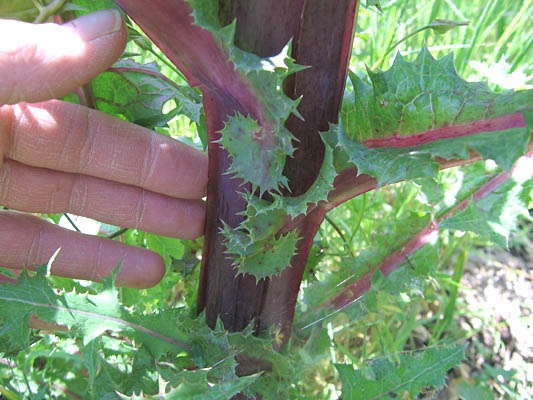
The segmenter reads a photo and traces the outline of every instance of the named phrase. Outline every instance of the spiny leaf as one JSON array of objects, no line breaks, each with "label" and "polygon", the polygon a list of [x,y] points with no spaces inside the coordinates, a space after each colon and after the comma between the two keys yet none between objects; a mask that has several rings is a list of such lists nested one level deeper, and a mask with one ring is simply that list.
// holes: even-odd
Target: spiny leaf
[{"label": "spiny leaf", "polygon": [[445,159],[456,158],[468,158],[470,154],[469,150],[473,149],[485,159],[492,159],[504,168],[510,170],[515,161],[525,153],[529,139],[528,127],[524,128],[514,128],[502,131],[496,131],[455,138],[444,139],[418,146],[412,146],[400,148],[369,148],[356,141],[351,141],[340,127],[328,134],[338,134],[338,145],[345,158],[352,164],[357,166],[359,175],[365,173],[377,178],[379,185],[383,185],[409,179],[436,176],[439,170],[439,164],[434,157],[441,157]]},{"label": "spiny leaf", "polygon": [[454,67],[452,53],[438,60],[432,57],[425,46],[414,62],[408,62],[398,53],[392,67],[384,72],[367,71],[372,84],[371,86],[353,73],[349,74],[354,88],[353,97],[348,97],[343,104],[342,116],[345,129],[350,137],[363,143],[367,140],[394,136],[399,138],[446,126],[468,124],[476,121],[490,119],[533,108],[533,90],[496,93],[491,91],[485,82],[467,82],[458,76]]},{"label": "spiny leaf", "polygon": [[94,386],[94,382],[99,370],[100,366],[101,357],[99,352],[101,345],[101,338],[95,338],[82,348],[82,353],[84,357],[85,361],[85,365],[89,376],[89,387],[92,389]]},{"label": "spiny leaf", "polygon": [[234,356],[243,350],[242,346],[238,347],[231,343],[231,337],[241,337],[246,338],[251,337],[252,333],[251,325],[240,332],[230,333],[224,329],[221,320],[217,320],[216,325],[212,331],[205,323],[203,316],[189,322],[188,330],[194,335],[193,344],[193,352],[195,359],[195,364],[202,369],[186,371],[167,366],[161,366],[159,369],[162,377],[169,382],[171,396],[168,398],[183,399],[226,399],[237,393],[242,391],[249,385],[257,379],[258,375],[241,378],[237,377],[235,371],[237,364]]},{"label": "spiny leaf", "polygon": [[[413,213],[405,218],[397,219],[394,224],[383,222],[381,227],[379,223],[374,225],[372,245],[360,251],[356,258],[347,257],[342,260],[343,268],[335,274],[331,274],[318,281],[309,284],[304,290],[304,301],[309,309],[315,309],[321,305],[325,299],[331,299],[348,285],[355,283],[364,275],[381,264],[389,255],[401,249],[408,241],[428,224],[431,218],[429,214]],[[421,266],[430,265],[438,266],[438,256],[435,246],[428,244],[410,257],[410,264],[415,268],[399,268],[402,272],[394,271],[387,276],[379,290],[388,294],[384,298],[389,299],[401,292],[411,293],[411,289],[418,288],[427,277],[429,272],[420,270]],[[376,303],[376,296],[377,288],[372,287],[363,297],[344,311],[354,318],[359,318],[370,312],[379,312],[380,304]],[[418,263],[417,257],[424,261]],[[310,319],[317,319],[312,314]],[[382,275],[378,270],[376,274]]]},{"label": "spiny leaf", "polygon": [[[74,292],[58,295],[48,283],[46,277],[45,268],[38,268],[35,276],[30,277],[25,270],[20,276],[16,284],[0,284],[0,317],[4,323],[0,336],[11,335],[12,339],[23,346],[27,346],[29,339],[29,316],[34,314],[44,321],[56,323],[70,328],[71,332],[79,334],[83,338],[83,342],[87,344],[107,331],[122,332],[140,340],[146,344],[156,359],[166,352],[180,353],[189,348],[184,337],[175,327],[168,328],[168,321],[172,319],[178,320],[178,315],[161,315],[155,314],[150,316],[138,315],[129,312],[120,304],[113,281],[118,269],[109,277],[103,279],[104,287],[101,293],[80,295]],[[166,325],[166,330],[160,330]]]},{"label": "spiny leaf", "polygon": [[[234,263],[238,268],[239,274],[250,274],[254,276],[257,281],[264,278],[270,278],[275,275],[280,273],[286,268],[290,266],[290,262],[296,250],[296,245],[299,239],[297,232],[292,231],[278,238],[272,237],[262,241],[257,241],[252,243],[244,249],[236,249],[241,252],[236,255]],[[228,253],[232,253],[232,247],[228,244]]]},{"label": "spiny leaf", "polygon": [[192,15],[194,18],[196,24],[208,30],[213,31],[219,31],[218,35],[222,35],[220,33],[221,28],[218,16],[218,4],[214,3],[213,0],[186,0],[192,10]]},{"label": "spiny leaf", "polygon": [[291,217],[295,217],[306,212],[309,206],[327,200],[329,192],[333,189],[334,180],[337,175],[334,164],[333,149],[328,143],[324,141],[325,147],[324,157],[321,168],[317,177],[310,188],[302,195],[297,197],[287,197],[280,200],[280,207],[283,207]]},{"label": "spiny leaf", "polygon": [[282,208],[271,208],[269,202],[254,197],[250,199],[246,212],[246,218],[238,228],[248,233],[250,244],[255,241],[259,241],[267,239],[275,235],[287,219],[286,211]]},{"label": "spiny leaf", "polygon": [[[411,354],[400,354],[398,366],[386,358],[373,359],[368,367],[372,373],[364,375],[361,370],[355,370],[351,364],[336,364],[335,366],[339,373],[342,384],[342,397],[347,400],[354,399],[360,400],[369,399],[392,398],[392,393],[402,397],[406,391],[410,398],[415,398],[425,386],[439,387],[445,384],[445,379],[447,371],[460,363],[464,358],[465,346],[455,346],[451,347],[430,348]],[[369,380],[368,376],[375,377]]]},{"label": "spiny leaf", "polygon": [[[283,216],[288,216],[293,218],[306,213],[309,207],[322,201],[326,201],[329,193],[333,188],[333,183],[337,175],[337,171],[334,164],[334,148],[337,142],[333,140],[331,145],[328,141],[336,130],[336,125],[332,125],[330,129],[327,133],[323,133],[324,147],[324,158],[316,179],[308,190],[304,194],[294,197],[282,196],[276,193],[272,193],[273,201],[269,202],[261,200],[251,194],[245,196],[248,203],[248,208],[244,214],[247,216],[247,220],[241,224],[241,228],[248,229],[248,219],[258,217],[265,213],[269,214],[271,220],[276,214],[278,223],[283,222]],[[262,216],[262,221],[266,218]]]},{"label": "spiny leaf", "polygon": [[291,50],[291,41],[286,45],[279,54],[271,57],[262,58],[254,54],[242,50],[234,45],[235,21],[227,26],[221,28],[218,16],[218,2],[213,0],[186,0],[193,10],[192,14],[196,24],[210,31],[227,53],[230,60],[241,75],[250,85],[253,93],[260,102],[267,118],[270,123],[278,122],[282,124],[291,113],[297,113],[296,109],[298,102],[286,96],[283,91],[282,86],[283,80],[289,75],[307,67],[297,65],[290,56]]},{"label": "spiny leaf", "polygon": [[434,156],[439,156],[446,159],[455,158],[468,158],[469,154],[468,150],[473,149],[485,159],[492,159],[503,168],[509,172],[518,158],[522,156],[526,151],[530,136],[528,126],[520,128],[513,128],[454,138],[444,139],[418,146],[411,146],[409,149],[415,152],[425,152],[430,153]]},{"label": "spiny leaf", "polygon": [[[132,393],[133,391],[147,393],[156,393],[158,388],[157,382],[147,377],[148,373],[153,373],[155,368],[151,365],[141,371],[136,365],[138,362],[138,352],[136,351],[133,356],[133,369],[129,371],[114,363],[109,362],[109,358],[107,359],[102,356],[104,348],[100,346],[90,348],[92,360],[94,364],[85,364],[98,369],[93,371],[94,375],[94,380],[89,387],[90,399],[113,399],[117,398],[117,392],[122,393]],[[88,350],[88,345],[83,350],[85,354]],[[92,342],[100,342],[98,339]]]},{"label": "spiny leaf", "polygon": [[[233,255],[239,272],[252,274],[259,280],[279,273],[290,264],[298,239],[296,233],[292,232],[283,236],[275,237],[287,217],[305,213],[309,204],[325,200],[332,187],[335,176],[332,159],[332,149],[328,148],[323,166],[318,178],[310,190],[302,196],[288,199],[280,195],[280,189],[289,187],[283,172],[286,158],[294,153],[292,142],[295,137],[283,126],[291,113],[299,116],[297,110],[298,100],[289,99],[283,91],[283,82],[287,76],[304,68],[295,64],[290,56],[291,46],[290,41],[278,55],[263,59],[253,54],[245,52],[234,45],[235,22],[224,27],[220,26],[217,10],[218,2],[211,0],[188,0],[196,24],[209,30],[249,89],[257,108],[246,116],[238,114],[229,117],[221,134],[219,142],[232,158],[232,163],[227,172],[251,184],[251,191],[242,193],[248,203],[244,222],[234,229],[224,224],[223,233],[226,238],[227,253]],[[270,192],[271,202],[260,200],[265,192]]]},{"label": "spiny leaf", "polygon": [[251,381],[242,380],[235,375],[236,364],[235,356],[241,354],[271,363],[273,371],[267,375],[277,378],[293,376],[294,372],[290,360],[284,355],[273,350],[272,343],[272,336],[270,332],[257,336],[253,334],[253,324],[249,325],[240,332],[227,332],[219,318],[213,330],[206,325],[203,315],[193,320],[189,320],[185,322],[188,332],[194,333],[193,350],[196,365],[201,368],[191,371],[182,371],[169,365],[160,365],[159,369],[163,378],[169,382],[169,387],[175,388],[175,394],[187,399],[187,395],[191,395],[193,399],[211,398],[210,394],[215,395],[214,399],[231,397],[229,390],[237,390],[245,393],[251,382],[261,378],[259,374],[250,376]]},{"label": "spiny leaf", "polygon": [[[331,145],[328,141],[335,131],[336,125],[332,125],[330,131],[322,134],[325,148],[324,157],[320,170],[315,180],[309,189],[302,195],[295,197],[282,196],[272,192],[273,201],[269,202],[261,200],[251,194],[245,195],[249,206],[245,214],[250,219],[265,213],[278,216],[277,221],[282,222],[282,214],[293,218],[306,213],[311,205],[317,204],[322,201],[326,201],[330,192],[333,188],[334,179],[337,175],[336,168],[334,164],[334,149],[336,142],[334,139]],[[240,226],[246,229],[247,222],[246,221]]]},{"label": "spiny leaf", "polygon": [[[368,174],[376,178],[379,185],[383,185],[409,179],[436,176],[439,170],[439,165],[434,159],[430,153],[418,151],[416,148],[403,148],[399,149],[391,148],[380,148],[376,149],[368,148],[356,141],[351,141],[340,126],[329,132],[332,141],[336,140],[340,151],[344,154],[349,163],[358,167],[358,174]],[[333,139],[333,135],[338,135],[337,139]]]},{"label": "spiny leaf", "polygon": [[244,194],[248,204],[245,213],[246,218],[235,230],[224,224],[223,234],[226,238],[227,253],[235,256],[235,265],[239,266],[239,272],[253,274],[258,280],[281,273],[284,268],[288,267],[295,250],[298,238],[294,232],[275,239],[278,230],[290,219],[306,213],[310,205],[315,204],[327,199],[328,193],[332,190],[336,172],[333,162],[333,148],[325,142],[325,153],[323,163],[315,182],[303,195],[295,197],[285,197],[272,192],[273,201],[263,200],[250,193]]},{"label": "spiny leaf", "polygon": [[[525,152],[530,138],[533,91],[493,93],[485,83],[468,83],[456,75],[451,55],[436,61],[424,47],[415,62],[408,63],[399,55],[392,68],[385,72],[369,72],[373,85],[369,85],[350,72],[350,76],[354,87],[354,95],[343,104],[343,125],[328,132],[326,140],[331,144],[337,142],[336,157],[337,169],[341,163],[345,169],[349,164],[357,166],[359,174],[366,173],[377,178],[379,186],[401,180],[436,176],[439,166],[434,157],[441,157],[445,159],[470,157],[470,150],[474,150],[485,159],[492,159],[508,171],[516,161]],[[512,115],[518,118],[506,120],[501,130],[484,131],[487,127],[480,122],[488,119]],[[430,136],[438,129],[452,125],[461,125],[460,136],[453,137],[444,135],[442,139]],[[407,137],[413,145],[403,145]],[[476,135],[468,133],[475,128]],[[524,118],[519,117],[521,111]]]},{"label": "spiny leaf", "polygon": [[237,332],[228,334],[228,341],[233,348],[249,357],[266,362],[271,364],[272,369],[269,374],[264,374],[261,378],[267,376],[275,378],[278,383],[282,379],[290,381],[292,377],[296,374],[294,362],[286,355],[275,350],[273,346],[280,337],[281,332],[278,327],[270,327],[267,331],[260,335],[254,335],[252,323],[242,332]]},{"label": "spiny leaf", "polygon": [[504,229],[495,221],[491,221],[487,219],[487,213],[478,206],[472,201],[470,201],[466,209],[460,212],[456,215],[448,218],[440,224],[440,228],[447,228],[464,231],[470,231],[479,234],[484,237],[486,237],[493,242],[503,247],[507,247],[507,238]]},{"label": "spiny leaf", "polygon": [[[247,80],[260,103],[265,114],[266,121],[271,125],[275,125],[279,131],[291,113],[301,118],[297,110],[299,99],[294,100],[285,95],[282,86],[285,79],[290,75],[306,68],[295,63],[290,56],[292,46],[292,42],[288,42],[283,48],[280,53],[274,56],[265,58],[261,58],[251,53],[245,52],[235,46],[230,47],[232,61],[245,80]],[[284,135],[290,135],[287,130]]]},{"label": "spiny leaf", "polygon": [[282,175],[286,156],[292,154],[293,148],[289,140],[284,141],[278,140],[273,132],[265,132],[266,126],[260,126],[254,119],[237,114],[229,119],[221,133],[222,137],[219,141],[232,157],[232,165],[228,172],[252,184],[253,189],[260,188],[261,192],[279,189],[280,185],[287,186],[287,179]]}]

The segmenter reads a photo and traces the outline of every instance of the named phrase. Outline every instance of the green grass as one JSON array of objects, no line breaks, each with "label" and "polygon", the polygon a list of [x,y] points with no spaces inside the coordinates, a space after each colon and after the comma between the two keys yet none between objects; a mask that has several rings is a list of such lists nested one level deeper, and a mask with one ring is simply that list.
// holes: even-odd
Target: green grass
[{"label": "green grass", "polygon": [[[533,40],[531,21],[533,14],[533,4],[532,0],[520,1],[492,0],[482,1],[478,0],[466,2],[447,0],[424,1],[408,0],[382,1],[383,14],[373,7],[368,9],[361,7],[359,15],[351,65],[354,69],[363,69],[364,65],[372,66],[386,51],[394,43],[420,28],[429,24],[436,19],[447,19],[457,21],[470,21],[469,25],[456,28],[442,35],[437,35],[431,30],[424,31],[408,39],[397,48],[402,54],[409,54],[417,51],[426,43],[434,56],[440,57],[454,50],[457,70],[460,76],[469,77],[478,75],[469,62],[476,61],[494,64],[504,57],[509,66],[510,73],[521,65],[526,76],[532,76],[533,70],[531,59]],[[382,65],[382,69],[388,68],[393,60],[392,54]]]}]

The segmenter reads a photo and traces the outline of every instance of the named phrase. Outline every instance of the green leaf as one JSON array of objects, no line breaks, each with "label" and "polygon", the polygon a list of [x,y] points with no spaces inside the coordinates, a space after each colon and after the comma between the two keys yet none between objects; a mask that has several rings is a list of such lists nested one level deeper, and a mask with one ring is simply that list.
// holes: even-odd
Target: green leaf
[{"label": "green leaf", "polygon": [[[465,209],[446,219],[439,224],[439,228],[443,228],[473,232],[488,240],[502,247],[507,247],[510,234],[515,227],[519,217],[529,217],[528,204],[528,200],[523,196],[523,192],[528,192],[528,183],[531,181],[525,181],[521,184],[512,179],[511,179],[488,196],[477,202],[470,201]],[[529,171],[529,177],[533,172]]]},{"label": "green leaf", "polygon": [[329,193],[333,188],[333,183],[337,174],[333,162],[333,148],[325,141],[325,151],[323,163],[315,181],[305,194],[295,197],[285,197],[275,193],[271,193],[273,201],[265,201],[250,193],[243,194],[247,201],[246,218],[235,230],[225,224],[223,231],[226,241],[227,254],[232,254],[235,258],[234,264],[238,267],[239,273],[246,273],[254,275],[257,280],[279,274],[288,266],[295,252],[298,239],[297,235],[294,231],[279,237],[275,236],[286,221],[301,214],[305,214],[310,206],[326,200]]},{"label": "green leaf", "polygon": [[422,178],[414,181],[414,182],[420,189],[420,195],[421,199],[426,203],[435,205],[443,199],[445,193],[444,189],[435,178]]},{"label": "green leaf", "polygon": [[[35,276],[31,277],[24,270],[16,284],[0,284],[0,316],[4,324],[0,333],[0,337],[6,337],[22,346],[29,346],[29,318],[31,314],[37,315],[40,319],[69,327],[72,333],[80,335],[86,345],[107,331],[124,333],[145,343],[156,359],[166,352],[180,353],[187,349],[186,338],[176,328],[180,314],[175,310],[148,315],[136,315],[128,311],[120,304],[113,281],[118,269],[109,278],[103,278],[104,287],[100,293],[80,295],[74,292],[58,295],[47,282],[45,268],[39,267]],[[170,327],[168,322],[174,320],[176,325]]]},{"label": "green leaf", "polygon": [[425,152],[447,159],[456,157],[459,158],[469,158],[468,149],[472,149],[481,155],[485,159],[491,159],[509,172],[517,159],[525,154],[529,140],[529,133],[527,127],[523,128],[513,128],[505,130],[488,132],[467,136],[440,140],[419,146],[407,148],[414,151]]},{"label": "green leaf", "polygon": [[441,228],[445,228],[463,231],[468,231],[476,233],[503,247],[507,246],[506,234],[501,226],[495,221],[488,220],[486,212],[476,205],[474,201],[470,201],[466,209],[446,219],[439,225]]},{"label": "green leaf", "polygon": [[380,0],[367,0],[365,6],[367,8],[374,6],[380,11],[383,12],[380,2]]},{"label": "green leaf", "polygon": [[214,32],[218,32],[221,28],[218,16],[218,4],[217,4],[211,0],[186,0],[192,10],[192,15],[194,18],[196,24],[204,28]]},{"label": "green leaf", "polygon": [[457,75],[451,54],[437,60],[432,57],[425,46],[414,62],[408,62],[398,53],[393,65],[389,70],[375,72],[368,70],[371,86],[353,73],[349,74],[354,88],[353,95],[347,97],[342,108],[342,117],[344,126],[350,138],[363,142],[367,140],[394,136],[399,138],[442,127],[469,123],[498,117],[533,108],[533,90],[495,93],[491,91],[485,82],[467,82]]},{"label": "green leaf", "polygon": [[[191,88],[178,85],[161,74],[156,63],[139,64],[129,58],[115,63],[112,68],[94,78],[91,83],[97,107],[100,110],[149,128],[157,126],[163,126],[176,115],[182,113],[196,123],[200,122],[201,101],[197,93]],[[163,105],[170,100],[175,100],[178,106],[166,114],[162,113]]]},{"label": "green leaf", "polygon": [[327,200],[328,195],[333,188],[334,179],[337,175],[334,164],[333,149],[324,139],[325,149],[324,158],[318,175],[312,185],[303,195],[295,197],[287,197],[280,200],[280,206],[278,207],[285,209],[290,216],[293,217],[306,213],[309,206]]},{"label": "green leaf", "polygon": [[98,374],[98,371],[100,367],[100,363],[101,357],[99,353],[101,346],[101,338],[95,338],[88,343],[82,348],[82,352],[84,356],[86,369],[89,375],[89,387],[92,389],[94,385],[95,379]]},{"label": "green leaf", "polygon": [[317,327],[317,328],[313,330],[311,335],[305,344],[300,351],[300,355],[303,361],[310,365],[314,365],[320,360],[324,359],[330,356],[332,342],[326,329],[322,329],[321,327]]},{"label": "green leaf", "polygon": [[38,15],[38,11],[34,4],[32,0],[5,0],[0,3],[0,18],[21,20],[30,22]]},{"label": "green leaf", "polygon": [[242,391],[256,380],[259,374],[236,378],[235,379],[214,384],[210,384],[207,379],[207,371],[186,371],[181,374],[182,382],[176,387],[172,389],[165,395],[165,399],[174,400],[224,400],[228,399]]},{"label": "green leaf", "polygon": [[[323,278],[308,285],[304,290],[304,301],[308,309],[314,310],[324,303],[324,299],[330,299],[347,285],[357,282],[364,275],[381,264],[388,256],[402,248],[407,242],[430,222],[430,214],[411,213],[408,218],[396,219],[395,224],[390,223],[391,215],[386,215],[381,226],[377,222],[372,225],[372,244],[359,252],[356,258],[346,257],[341,261],[343,268],[334,274],[328,274]],[[435,247],[428,243],[410,257],[410,262],[415,268],[407,268],[408,262],[404,263],[405,268],[399,267],[385,278],[381,287],[373,287],[361,298],[347,308],[343,312],[349,313],[350,318],[358,319],[370,312],[379,312],[380,306],[377,296],[377,291],[388,294],[383,298],[387,300],[401,292],[412,293],[417,292],[431,272],[424,268],[429,265],[435,268],[438,264],[438,257]],[[310,313],[306,321],[315,320],[320,317]],[[376,278],[383,275],[377,269]],[[419,256],[422,262],[418,262]]]},{"label": "green leaf", "polygon": [[430,348],[411,354],[401,354],[397,365],[388,359],[384,358],[374,358],[366,368],[370,368],[375,379],[369,379],[362,374],[361,370],[357,370],[350,364],[336,364],[335,366],[339,373],[342,384],[342,397],[346,400],[357,400],[387,398],[394,398],[390,395],[395,394],[402,397],[407,392],[411,398],[415,398],[425,386],[439,387],[445,384],[445,379],[447,371],[460,363],[464,358],[465,346],[455,346],[453,347]]},{"label": "green leaf", "polygon": [[151,250],[155,251],[161,255],[165,261],[165,262],[168,267],[173,260],[181,260],[184,254],[185,247],[181,240],[152,234],[146,234],[146,243]]},{"label": "green leaf", "polygon": [[439,163],[434,159],[438,156],[445,159],[456,158],[470,158],[470,149],[477,151],[485,159],[492,159],[504,168],[509,171],[517,159],[525,153],[529,140],[530,135],[527,127],[482,133],[462,137],[443,139],[421,145],[396,148],[385,147],[381,148],[369,148],[356,141],[352,141],[340,126],[328,133],[328,142],[332,143],[336,141],[338,149],[342,153],[336,157],[343,158],[358,168],[358,174],[366,173],[376,178],[379,186],[404,180],[427,177],[435,177],[439,170]]},{"label": "green leaf", "polygon": [[264,377],[277,378],[275,379],[279,384],[282,379],[290,382],[297,372],[294,362],[287,356],[286,352],[282,352],[274,350],[273,346],[279,339],[283,339],[283,335],[280,331],[278,327],[272,327],[259,336],[253,334],[252,324],[250,325],[242,332],[236,332],[228,335],[228,341],[234,349],[237,349],[247,356],[255,359],[260,360],[266,364],[270,364],[272,370],[268,374],[264,374],[260,379]]},{"label": "green leaf", "polygon": [[[210,393],[218,398],[225,399],[231,397],[232,390],[243,392],[250,390],[254,394],[256,387],[255,382],[264,376],[254,375],[250,376],[250,380],[242,380],[235,375],[237,364],[235,356],[239,355],[254,358],[272,366],[272,370],[267,375],[279,385],[281,379],[286,379],[294,374],[291,361],[284,355],[274,350],[272,346],[272,333],[268,332],[260,336],[253,335],[253,325],[248,326],[240,332],[229,332],[224,329],[221,320],[217,320],[216,325],[212,331],[206,324],[202,314],[201,318],[185,321],[186,329],[193,337],[193,353],[196,365],[200,369],[184,371],[168,363],[159,366],[162,378],[169,382],[169,386],[175,388],[176,398],[186,398],[200,399],[209,398]],[[254,382],[253,389],[249,386],[252,381]]]},{"label": "green leaf", "polygon": [[[470,83],[459,77],[455,70],[451,54],[439,60],[434,59],[425,46],[414,62],[407,62],[399,54],[392,67],[386,72],[368,72],[372,86],[350,72],[350,76],[354,89],[353,94],[345,98],[342,111],[343,126],[336,129],[337,143],[336,157],[357,166],[359,174],[366,173],[377,178],[379,186],[401,180],[436,176],[439,167],[434,157],[451,158],[469,158],[471,149],[477,152],[485,159],[492,159],[509,171],[515,161],[525,152],[530,138],[530,126],[513,128],[433,141],[425,144],[396,148],[368,148],[362,145],[368,140],[391,138],[399,142],[403,138],[417,134],[431,135],[431,130],[453,125],[465,125],[522,111],[528,126],[530,111],[533,107],[533,90],[496,93],[491,91],[485,83],[478,82]],[[331,132],[327,142],[335,142]]]},{"label": "green leaf", "polygon": [[[105,358],[101,352],[106,351],[102,348],[95,356],[98,360],[98,370],[94,384],[89,388],[90,398],[95,400],[125,398],[117,394],[132,394],[133,392],[142,393],[146,395],[158,393],[158,384],[153,363],[142,370],[138,369],[139,356],[137,350],[128,360],[128,364],[133,364],[133,369],[127,369],[118,363],[113,363],[109,361],[112,357],[108,353]],[[120,358],[120,353],[114,355]]]},{"label": "green leaf", "polygon": [[2,352],[9,354],[11,353],[15,353],[23,349],[27,350],[30,343],[30,336],[29,323],[31,312],[24,310],[24,313],[18,313],[16,318],[9,318],[3,315],[0,315],[0,320],[2,323],[2,328],[0,331],[0,342],[2,345]]},{"label": "green leaf", "polygon": [[294,150],[290,140],[276,140],[273,132],[265,133],[265,127],[261,127],[254,119],[237,114],[229,119],[221,133],[222,137],[219,141],[232,157],[232,164],[228,172],[252,184],[253,189],[260,188],[261,192],[279,189],[279,185],[287,187],[288,183],[283,174],[286,156],[291,155]]},{"label": "green leaf", "polygon": [[[290,266],[290,262],[296,250],[296,245],[299,239],[297,232],[292,231],[278,238],[272,237],[262,241],[257,241],[252,243],[244,249],[233,246],[231,240],[227,247],[227,253],[236,255],[234,263],[238,268],[239,274],[250,274],[254,276],[257,281],[264,278],[269,278],[280,273],[286,268]],[[239,253],[232,253],[237,250]]]},{"label": "green leaf", "polygon": [[[68,2],[82,8],[86,11],[82,14],[89,13],[100,10],[112,8],[118,9],[118,6],[111,0],[72,0]],[[77,16],[81,15],[81,14],[77,14]]]},{"label": "green leaf", "polygon": [[460,399],[467,400],[476,400],[489,399],[493,397],[493,393],[491,389],[487,386],[482,383],[481,382],[475,385],[472,385],[466,381],[462,381],[459,385],[458,394]]}]

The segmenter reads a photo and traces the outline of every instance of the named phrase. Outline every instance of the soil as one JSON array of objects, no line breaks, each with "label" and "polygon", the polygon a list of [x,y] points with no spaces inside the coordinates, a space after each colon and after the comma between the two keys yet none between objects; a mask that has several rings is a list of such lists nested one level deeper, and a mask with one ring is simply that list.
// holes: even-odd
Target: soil
[{"label": "soil", "polygon": [[[436,397],[440,399],[478,399],[503,398],[528,400],[533,398],[533,237],[529,229],[530,236],[522,239],[519,247],[508,251],[498,248],[473,249],[466,264],[461,284],[460,296],[462,300],[458,302],[456,320],[462,330],[469,334],[468,345],[466,352],[467,359],[462,365],[451,372],[449,376],[448,387]],[[484,394],[471,397],[459,396],[461,382],[466,382],[475,387],[480,380],[485,388]]]}]

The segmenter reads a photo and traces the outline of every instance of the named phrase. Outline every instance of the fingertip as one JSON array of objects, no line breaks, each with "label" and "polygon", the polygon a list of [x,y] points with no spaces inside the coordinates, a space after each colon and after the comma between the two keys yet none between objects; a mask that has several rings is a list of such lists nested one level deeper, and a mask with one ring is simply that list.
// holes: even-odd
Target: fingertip
[{"label": "fingertip", "polygon": [[166,267],[163,258],[157,253],[150,250],[137,248],[139,254],[133,254],[136,252],[130,252],[130,256],[127,257],[133,260],[126,260],[124,267],[119,273],[117,277],[117,285],[140,289],[145,289],[150,288],[158,284],[163,278],[166,272]]},{"label": "fingertip", "polygon": [[161,255],[157,253],[152,251],[147,251],[147,258],[145,274],[141,285],[139,288],[150,288],[160,283],[164,276],[166,272],[166,268],[165,263]]}]

